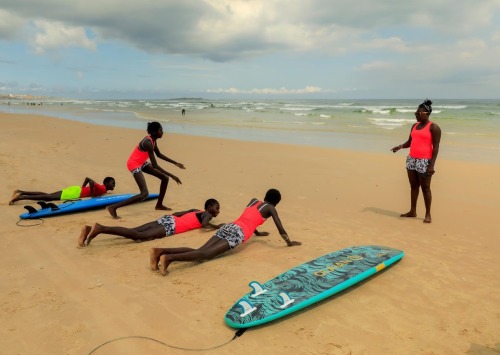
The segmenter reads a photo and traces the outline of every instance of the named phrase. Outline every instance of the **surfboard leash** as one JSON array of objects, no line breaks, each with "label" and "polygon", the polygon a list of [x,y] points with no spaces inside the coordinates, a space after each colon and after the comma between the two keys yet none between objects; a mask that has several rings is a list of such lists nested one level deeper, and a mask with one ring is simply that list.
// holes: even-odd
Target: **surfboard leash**
[{"label": "surfboard leash", "polygon": [[[16,223],[17,226],[22,227],[31,227],[40,225],[44,223],[44,220],[41,218],[33,218],[28,220],[26,219],[19,219]],[[38,223],[34,224],[28,224],[26,225],[20,224],[20,222],[35,221],[35,220],[39,221]]]},{"label": "surfboard leash", "polygon": [[235,332],[234,336],[230,340],[226,342],[212,347],[206,348],[186,348],[173,345],[165,343],[156,339],[144,336],[127,336],[113,339],[103,343],[98,346],[91,351],[87,354],[90,355],[102,347],[108,344],[118,341],[126,339],[140,339],[153,341],[167,347],[180,350],[191,351],[206,351],[215,349],[224,346],[228,344],[242,335],[249,328],[242,328]]}]

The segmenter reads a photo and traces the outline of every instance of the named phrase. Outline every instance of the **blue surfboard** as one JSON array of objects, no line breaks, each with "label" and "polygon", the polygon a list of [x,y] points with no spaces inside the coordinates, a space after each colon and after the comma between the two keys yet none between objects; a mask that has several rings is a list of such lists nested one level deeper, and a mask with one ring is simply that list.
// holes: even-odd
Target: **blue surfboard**
[{"label": "blue surfboard", "polygon": [[235,303],[225,315],[225,321],[231,328],[247,328],[263,324],[285,316],[324,299],[337,293],[365,279],[401,259],[404,255],[403,251],[383,246],[355,246],[327,254],[293,268],[262,284],[256,281],[250,282],[251,291]]},{"label": "blue surfboard", "polygon": [[[104,207],[116,203],[123,201],[137,194],[120,194],[118,195],[112,195],[73,201],[69,201],[59,204],[40,202],[37,203],[42,207],[38,210],[31,206],[24,206],[29,211],[20,215],[20,219],[30,219],[56,216],[62,214],[76,212]],[[159,194],[150,194],[147,199],[153,199],[158,198]]]}]

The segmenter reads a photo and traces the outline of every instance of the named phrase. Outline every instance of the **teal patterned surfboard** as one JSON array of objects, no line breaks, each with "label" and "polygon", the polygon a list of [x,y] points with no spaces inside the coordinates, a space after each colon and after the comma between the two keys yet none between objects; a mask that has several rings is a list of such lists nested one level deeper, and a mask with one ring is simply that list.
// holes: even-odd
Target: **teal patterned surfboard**
[{"label": "teal patterned surfboard", "polygon": [[399,260],[405,255],[403,251],[383,246],[354,246],[325,255],[295,267],[262,284],[255,281],[250,282],[251,291],[235,303],[225,315],[225,321],[231,328],[247,328],[263,324],[285,316],[324,299],[345,289],[363,280]]}]

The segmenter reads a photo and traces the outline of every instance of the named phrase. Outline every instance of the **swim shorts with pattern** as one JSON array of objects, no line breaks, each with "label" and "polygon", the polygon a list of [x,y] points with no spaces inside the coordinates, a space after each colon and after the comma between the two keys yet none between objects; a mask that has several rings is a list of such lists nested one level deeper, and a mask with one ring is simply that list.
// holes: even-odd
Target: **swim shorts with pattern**
[{"label": "swim shorts with pattern", "polygon": [[148,161],[147,161],[140,167],[134,169],[130,171],[133,175],[139,172],[142,172],[143,168],[149,164],[151,163]]},{"label": "swim shorts with pattern", "polygon": [[243,231],[240,226],[233,223],[227,223],[229,224],[224,224],[221,228],[216,231],[215,236],[221,239],[225,239],[228,243],[231,249],[235,248],[237,246],[242,243],[244,239],[244,235]]},{"label": "swim shorts with pattern", "polygon": [[406,161],[406,169],[416,171],[421,174],[426,174],[427,170],[427,166],[428,167],[430,163],[430,159],[422,159],[412,158],[412,157],[408,155]]},{"label": "swim shorts with pattern", "polygon": [[165,229],[167,237],[175,234],[175,219],[170,215],[166,215],[162,217],[161,217],[157,220],[158,224],[162,225]]}]

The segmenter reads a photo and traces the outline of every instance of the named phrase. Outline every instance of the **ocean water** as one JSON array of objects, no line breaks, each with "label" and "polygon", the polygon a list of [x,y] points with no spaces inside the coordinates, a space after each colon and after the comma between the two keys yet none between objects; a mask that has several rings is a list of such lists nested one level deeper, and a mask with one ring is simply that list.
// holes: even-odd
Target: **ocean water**
[{"label": "ocean water", "polygon": [[[388,152],[390,148],[406,141],[415,118],[414,113],[421,100],[212,100],[192,98],[163,100],[92,100],[46,99],[36,101],[22,100],[0,100],[0,111],[9,113],[33,113],[97,124],[141,129],[145,130],[146,122],[154,120],[162,123],[166,132],[255,141],[277,142],[363,151]],[[441,127],[442,133],[440,156],[450,159],[484,162],[500,164],[500,100],[434,100],[431,120]],[[186,109],[186,116],[181,115],[181,109]]]}]

